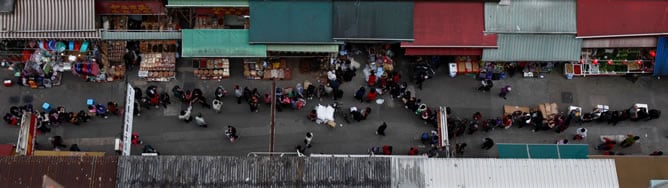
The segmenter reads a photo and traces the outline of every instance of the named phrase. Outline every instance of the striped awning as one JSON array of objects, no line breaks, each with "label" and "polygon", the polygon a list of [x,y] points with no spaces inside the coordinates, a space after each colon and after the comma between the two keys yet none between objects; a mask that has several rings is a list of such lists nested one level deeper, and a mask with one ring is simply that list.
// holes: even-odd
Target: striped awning
[{"label": "striped awning", "polygon": [[17,0],[14,12],[10,14],[0,14],[0,39],[100,39],[100,33],[95,26],[95,0]]}]

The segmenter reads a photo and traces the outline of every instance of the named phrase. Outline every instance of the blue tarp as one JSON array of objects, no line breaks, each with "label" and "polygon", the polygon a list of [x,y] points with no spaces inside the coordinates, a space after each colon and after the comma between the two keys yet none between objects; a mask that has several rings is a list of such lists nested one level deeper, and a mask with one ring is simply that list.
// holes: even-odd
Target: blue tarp
[{"label": "blue tarp", "polygon": [[659,76],[668,75],[668,37],[664,36],[658,38],[657,43],[656,55],[655,62],[654,72],[654,76]]}]

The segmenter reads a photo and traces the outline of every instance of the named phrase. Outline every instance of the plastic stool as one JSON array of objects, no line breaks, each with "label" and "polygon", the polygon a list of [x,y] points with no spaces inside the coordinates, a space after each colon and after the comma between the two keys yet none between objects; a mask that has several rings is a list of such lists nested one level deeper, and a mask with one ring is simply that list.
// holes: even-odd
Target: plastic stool
[{"label": "plastic stool", "polygon": [[93,105],[94,104],[94,100],[92,99],[87,99],[86,104],[89,105]]},{"label": "plastic stool", "polygon": [[42,108],[46,113],[47,111],[47,113],[51,111],[51,107],[50,104],[45,102],[46,103],[43,103]]}]

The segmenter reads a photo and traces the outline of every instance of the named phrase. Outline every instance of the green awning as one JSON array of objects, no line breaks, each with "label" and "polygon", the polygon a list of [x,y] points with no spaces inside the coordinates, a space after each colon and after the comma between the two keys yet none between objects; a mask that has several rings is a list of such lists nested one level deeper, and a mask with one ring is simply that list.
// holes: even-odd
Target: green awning
[{"label": "green awning", "polygon": [[582,45],[582,39],[577,39],[574,34],[553,35],[549,34],[498,34],[497,49],[483,49],[482,60],[485,61],[502,61],[506,62],[511,61],[539,61],[543,62],[558,61],[579,61]]},{"label": "green awning", "polygon": [[144,32],[137,32],[117,31],[109,32],[105,31],[101,33],[101,39],[104,40],[176,40],[181,39],[182,35],[181,32],[176,31]]},{"label": "green awning", "polygon": [[305,0],[299,1],[255,0],[251,0],[250,5],[250,12],[253,14],[250,18],[250,43],[300,43],[304,44],[306,43],[313,44],[318,43],[322,44],[327,43],[332,43],[332,0]]},{"label": "green awning", "polygon": [[335,0],[333,8],[333,36],[334,40],[370,41],[414,41],[413,30],[413,18],[414,2],[406,0],[380,1],[369,1]]},{"label": "green awning", "polygon": [[338,53],[339,49],[339,45],[267,45],[267,51],[274,52],[296,52],[317,53]]},{"label": "green awning", "polygon": [[249,7],[249,0],[168,0],[168,5],[167,3],[166,7]]},{"label": "green awning", "polygon": [[185,57],[266,57],[266,53],[267,49],[266,45],[250,45],[248,42],[249,32],[248,30],[234,29],[186,29],[182,31],[182,56]]}]

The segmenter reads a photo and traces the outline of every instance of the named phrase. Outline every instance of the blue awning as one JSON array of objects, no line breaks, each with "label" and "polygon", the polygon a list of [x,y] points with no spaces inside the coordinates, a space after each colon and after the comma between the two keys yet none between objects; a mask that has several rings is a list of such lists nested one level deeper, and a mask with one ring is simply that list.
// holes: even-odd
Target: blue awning
[{"label": "blue awning", "polygon": [[663,36],[658,38],[655,62],[654,72],[654,76],[657,76],[668,75],[668,37]]}]

